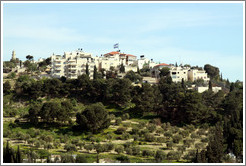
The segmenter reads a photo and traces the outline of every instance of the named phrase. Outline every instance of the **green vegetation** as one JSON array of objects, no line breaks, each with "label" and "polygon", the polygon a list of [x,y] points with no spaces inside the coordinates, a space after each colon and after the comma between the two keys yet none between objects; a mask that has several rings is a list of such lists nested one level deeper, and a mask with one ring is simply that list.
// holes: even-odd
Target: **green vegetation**
[{"label": "green vegetation", "polygon": [[[217,93],[206,91],[201,94],[195,91],[186,89],[185,83],[173,83],[169,75],[163,74],[157,86],[144,83],[139,86],[133,86],[132,81],[138,81],[137,76],[127,72],[128,76],[122,79],[117,79],[110,76],[106,79],[100,79],[99,72],[94,74],[94,79],[89,79],[88,75],[83,75],[74,80],[64,78],[58,79],[45,79],[35,80],[28,75],[16,76],[5,82],[3,86],[4,97],[3,102],[3,109],[4,120],[3,124],[4,150],[4,162],[20,162],[24,161],[33,162],[58,162],[62,163],[71,162],[85,163],[90,162],[179,162],[224,162],[229,161],[227,153],[232,151],[236,156],[236,163],[242,158],[243,142],[243,88],[241,82],[229,83],[231,88]],[[14,81],[14,86],[11,85],[10,81]]]}]

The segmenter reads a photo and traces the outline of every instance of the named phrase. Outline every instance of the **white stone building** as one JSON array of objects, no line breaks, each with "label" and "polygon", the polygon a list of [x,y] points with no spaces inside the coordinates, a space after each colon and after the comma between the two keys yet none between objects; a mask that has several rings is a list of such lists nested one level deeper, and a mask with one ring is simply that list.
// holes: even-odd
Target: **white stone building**
[{"label": "white stone building", "polygon": [[109,69],[112,67],[116,69],[120,69],[119,68],[122,63],[125,67],[125,72],[132,70],[135,72],[137,72],[137,57],[133,55],[129,54],[126,54],[115,51],[108,53],[103,55],[103,57],[100,57],[98,61],[99,63],[99,69],[111,70]]},{"label": "white stone building", "polygon": [[199,79],[203,79],[204,81],[209,82],[210,79],[208,77],[206,72],[204,71],[206,70],[191,69],[190,69],[188,73],[188,75],[189,81],[193,81],[192,82]]},{"label": "white stone building", "polygon": [[78,51],[69,52],[65,52],[64,55],[54,55],[54,53],[51,57],[51,67],[52,65],[51,72],[51,76],[57,78],[61,78],[59,77],[65,76],[66,78],[75,79],[80,75],[85,74],[86,72],[86,64],[88,64],[89,70],[89,75],[91,79],[93,76],[94,65],[98,67],[98,63],[95,62],[95,59],[93,59],[91,54],[90,53],[86,53],[78,50]]},{"label": "white stone building", "polygon": [[173,82],[181,82],[183,78],[184,81],[188,81],[188,72],[189,68],[185,67],[171,67],[170,71],[170,75],[172,79]]}]

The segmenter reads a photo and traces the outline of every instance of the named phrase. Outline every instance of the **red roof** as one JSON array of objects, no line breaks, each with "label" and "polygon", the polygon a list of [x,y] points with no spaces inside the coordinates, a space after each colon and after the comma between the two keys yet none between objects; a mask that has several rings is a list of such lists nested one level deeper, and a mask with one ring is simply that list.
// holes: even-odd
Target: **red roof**
[{"label": "red roof", "polygon": [[130,54],[126,54],[126,56],[130,56],[137,57],[135,56]]},{"label": "red roof", "polygon": [[157,65],[154,67],[163,66],[169,66],[171,65],[164,63],[162,63]]},{"label": "red roof", "polygon": [[111,55],[120,54],[122,56],[130,56],[137,57],[135,56],[130,54],[126,54],[115,51],[111,51],[113,52],[110,52],[104,55],[110,54]]},{"label": "red roof", "polygon": [[109,53],[106,54],[112,54],[112,55],[116,54],[120,54],[120,52],[113,51]]}]

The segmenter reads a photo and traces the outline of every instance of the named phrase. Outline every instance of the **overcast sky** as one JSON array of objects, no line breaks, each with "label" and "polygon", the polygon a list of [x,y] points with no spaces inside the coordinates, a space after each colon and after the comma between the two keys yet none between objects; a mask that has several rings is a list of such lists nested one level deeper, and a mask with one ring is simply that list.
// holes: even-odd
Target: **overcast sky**
[{"label": "overcast sky", "polygon": [[120,50],[125,53],[132,54],[137,56],[144,55],[148,58],[152,59],[156,62],[198,65],[203,67],[207,63],[218,67],[223,74],[223,78],[229,78],[230,81],[243,80],[243,4],[237,3],[174,3],[170,4],[166,3],[139,4],[139,3],[130,4],[122,3],[118,4],[108,3],[93,4],[83,3],[75,3],[71,4],[67,3],[38,3],[34,4],[22,3],[3,4],[3,58],[5,61],[10,59],[12,50],[15,50],[18,58],[24,61],[27,54],[33,55],[35,60],[41,57],[47,58],[52,54],[62,54],[66,51],[73,51],[81,47],[86,52],[92,53],[94,57],[114,50],[112,45],[119,43]]}]

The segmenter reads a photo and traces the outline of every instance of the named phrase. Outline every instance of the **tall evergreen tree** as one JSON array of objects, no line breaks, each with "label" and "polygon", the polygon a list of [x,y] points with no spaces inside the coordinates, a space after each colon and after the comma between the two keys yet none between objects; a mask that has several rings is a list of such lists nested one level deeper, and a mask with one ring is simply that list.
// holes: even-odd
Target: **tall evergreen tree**
[{"label": "tall evergreen tree", "polygon": [[210,79],[209,84],[209,90],[212,91],[212,83]]},{"label": "tall evergreen tree", "polygon": [[93,74],[93,78],[94,80],[98,78],[97,68],[95,64]]},{"label": "tall evergreen tree", "polygon": [[22,163],[22,157],[19,146],[18,147],[16,154],[16,163]]},{"label": "tall evergreen tree", "polygon": [[207,154],[208,162],[211,163],[221,163],[224,151],[223,144],[223,133],[222,128],[220,123],[217,123],[215,129],[213,133],[214,134],[210,139],[209,143],[207,147]]},{"label": "tall evergreen tree", "polygon": [[89,66],[87,62],[86,65],[86,75],[89,76]]},{"label": "tall evergreen tree", "polygon": [[125,65],[124,67],[123,62],[120,66],[120,70],[119,68],[120,72],[121,73],[125,73]]}]

